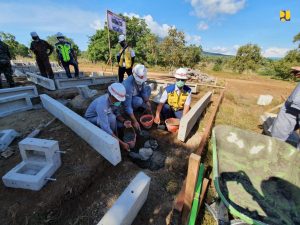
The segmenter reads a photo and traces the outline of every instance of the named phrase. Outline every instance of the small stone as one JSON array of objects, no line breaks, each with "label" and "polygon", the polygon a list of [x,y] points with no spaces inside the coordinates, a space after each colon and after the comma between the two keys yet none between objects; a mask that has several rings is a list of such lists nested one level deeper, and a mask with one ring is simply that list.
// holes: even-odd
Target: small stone
[{"label": "small stone", "polygon": [[153,152],[154,151],[150,148],[142,148],[139,150],[139,154],[142,158],[142,160],[147,160],[152,156]]}]

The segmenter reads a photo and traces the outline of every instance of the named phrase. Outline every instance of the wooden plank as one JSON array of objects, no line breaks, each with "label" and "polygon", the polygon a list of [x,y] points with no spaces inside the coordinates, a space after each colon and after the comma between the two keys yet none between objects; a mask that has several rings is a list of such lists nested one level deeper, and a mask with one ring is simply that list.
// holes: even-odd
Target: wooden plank
[{"label": "wooden plank", "polygon": [[201,160],[201,158],[200,156],[193,153],[192,153],[189,158],[188,171],[186,180],[186,184],[184,197],[183,216],[182,214],[183,223],[184,225],[187,221],[189,212],[191,209],[192,204],[194,196],[196,183],[197,183],[198,173]]},{"label": "wooden plank", "polygon": [[203,134],[201,137],[201,141],[199,146],[197,150],[196,149],[195,154],[197,154],[201,156],[203,153],[204,147],[205,147],[209,137],[211,133],[212,128],[214,123],[215,118],[218,111],[220,105],[224,96],[225,88],[221,93],[216,103],[216,105],[208,121],[207,125]]},{"label": "wooden plank", "polygon": [[206,178],[204,178],[203,182],[202,186],[203,184],[203,187],[201,191],[200,200],[199,209],[200,209],[204,201],[204,198],[206,193],[209,186],[209,184],[210,180]]},{"label": "wooden plank", "polygon": [[183,183],[182,187],[180,191],[176,197],[174,204],[174,209],[175,209],[180,212],[182,212],[184,203],[185,190],[186,184],[186,178]]}]

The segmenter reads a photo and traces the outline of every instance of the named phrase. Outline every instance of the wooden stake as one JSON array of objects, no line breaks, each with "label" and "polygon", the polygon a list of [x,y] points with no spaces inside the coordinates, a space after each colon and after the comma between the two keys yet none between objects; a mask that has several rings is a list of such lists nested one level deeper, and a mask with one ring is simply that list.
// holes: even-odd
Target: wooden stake
[{"label": "wooden stake", "polygon": [[184,198],[183,214],[182,215],[183,224],[186,224],[188,217],[189,212],[190,212],[194,196],[196,183],[197,182],[198,174],[201,158],[200,156],[193,153],[192,153],[189,158],[188,171],[186,180],[186,184]]}]

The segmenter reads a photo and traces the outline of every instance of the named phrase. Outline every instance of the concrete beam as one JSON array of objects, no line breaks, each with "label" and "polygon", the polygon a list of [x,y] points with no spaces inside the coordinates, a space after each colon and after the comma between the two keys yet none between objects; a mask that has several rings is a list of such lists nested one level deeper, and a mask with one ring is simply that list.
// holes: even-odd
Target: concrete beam
[{"label": "concrete beam", "polygon": [[90,85],[107,84],[115,82],[117,82],[117,76],[105,76],[101,77],[85,77],[78,79],[79,78],[60,79],[56,79],[55,82],[58,89],[63,89],[75,87],[81,85],[85,85],[89,86]]},{"label": "concrete beam", "polygon": [[98,225],[131,225],[147,198],[149,190],[151,178],[142,172],[140,172],[131,182],[114,204],[99,222]]},{"label": "concrete beam", "polygon": [[188,135],[199,118],[209,103],[212,95],[212,92],[207,92],[190,110],[186,115],[181,118],[180,123],[178,134],[178,137],[177,137],[179,140],[184,142]]},{"label": "concrete beam", "polygon": [[18,94],[20,95],[16,95],[8,97],[0,98],[0,117],[4,117],[13,113],[24,111],[31,109],[33,108],[32,103],[28,95],[26,94]]},{"label": "concrete beam", "polygon": [[0,89],[0,98],[7,97],[20,94],[27,94],[30,98],[39,96],[37,91],[36,86],[22,86],[24,87],[20,87],[8,88]]},{"label": "concrete beam", "polygon": [[21,135],[14,130],[12,129],[8,129],[6,130],[1,130],[0,133],[0,152],[5,151],[6,149],[15,138],[16,137]]},{"label": "concrete beam", "polygon": [[27,80],[44,87],[45,88],[51,90],[56,90],[55,84],[53,80],[33,73],[27,72],[26,71]]},{"label": "concrete beam", "polygon": [[121,157],[119,144],[118,140],[99,128],[77,114],[54,99],[45,94],[39,95],[45,109],[46,109],[57,118],[60,120],[82,138],[92,147],[111,163],[116,166],[121,160]]}]

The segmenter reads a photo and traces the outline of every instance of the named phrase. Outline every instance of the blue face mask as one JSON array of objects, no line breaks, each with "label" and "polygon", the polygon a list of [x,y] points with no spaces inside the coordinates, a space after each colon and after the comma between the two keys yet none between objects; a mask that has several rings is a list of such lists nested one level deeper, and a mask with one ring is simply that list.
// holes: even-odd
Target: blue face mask
[{"label": "blue face mask", "polygon": [[121,102],[114,102],[113,105],[117,107],[119,107],[121,104]]},{"label": "blue face mask", "polygon": [[178,88],[182,88],[185,84],[185,82],[180,80],[181,81],[177,81],[176,84]]}]

